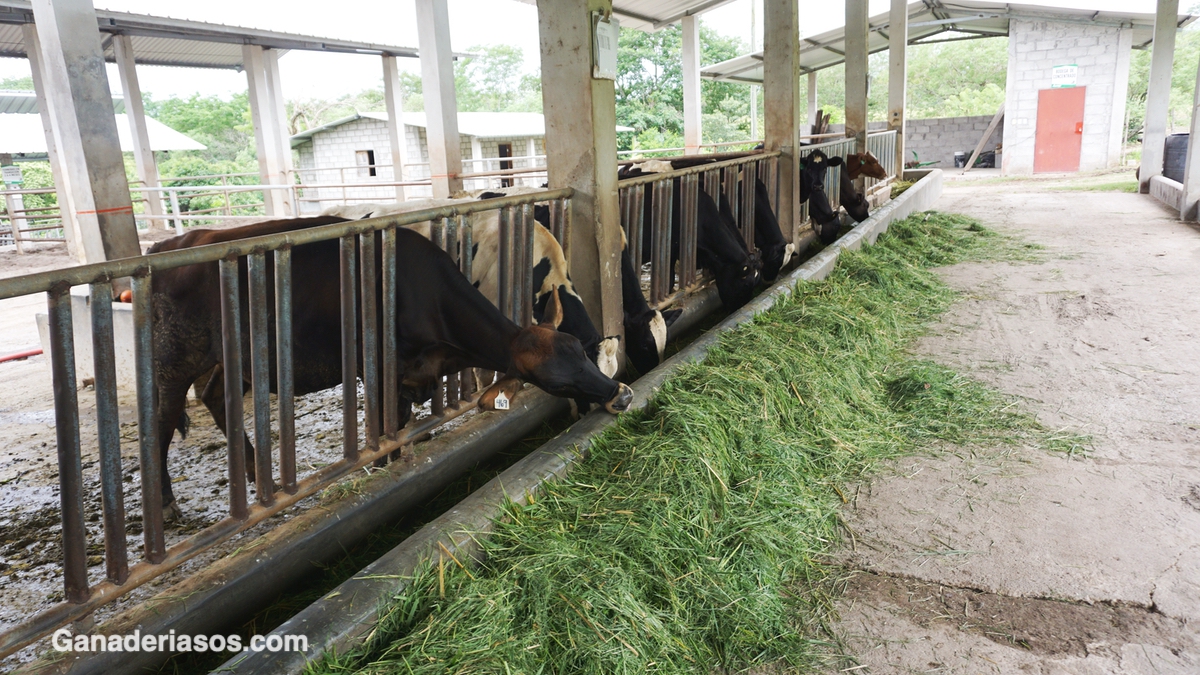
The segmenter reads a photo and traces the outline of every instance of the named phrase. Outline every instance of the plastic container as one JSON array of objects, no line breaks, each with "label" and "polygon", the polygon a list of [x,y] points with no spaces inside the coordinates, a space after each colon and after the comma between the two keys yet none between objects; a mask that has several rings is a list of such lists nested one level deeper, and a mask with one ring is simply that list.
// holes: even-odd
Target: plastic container
[{"label": "plastic container", "polygon": [[968,159],[968,154],[965,152],[959,151],[954,152],[954,166],[957,168],[961,168],[965,167]]}]

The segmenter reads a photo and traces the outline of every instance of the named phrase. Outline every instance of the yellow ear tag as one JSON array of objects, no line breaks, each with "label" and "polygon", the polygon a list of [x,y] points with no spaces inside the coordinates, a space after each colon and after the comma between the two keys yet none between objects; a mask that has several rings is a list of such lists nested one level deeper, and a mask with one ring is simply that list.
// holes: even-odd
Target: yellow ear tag
[{"label": "yellow ear tag", "polygon": [[497,410],[508,410],[510,406],[509,403],[509,399],[503,391],[500,391],[494,399],[494,408]]}]

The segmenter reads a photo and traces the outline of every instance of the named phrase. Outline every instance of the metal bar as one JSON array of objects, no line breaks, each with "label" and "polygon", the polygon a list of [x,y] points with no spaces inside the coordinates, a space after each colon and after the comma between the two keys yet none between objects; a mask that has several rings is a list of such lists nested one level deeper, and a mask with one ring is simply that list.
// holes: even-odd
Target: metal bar
[{"label": "metal bar", "polygon": [[383,419],[383,430],[388,439],[393,439],[399,430],[397,338],[397,300],[396,233],[395,229],[387,229],[382,231],[382,277],[383,299],[382,313],[383,371],[382,381]]},{"label": "metal bar", "polygon": [[512,214],[510,208],[501,208],[499,215],[499,250],[498,261],[499,265],[498,294],[498,303],[501,313],[508,318],[512,317],[512,229]]},{"label": "metal bar", "polygon": [[138,417],[139,450],[142,496],[144,555],[149,562],[160,562],[165,552],[163,527],[162,480],[164,471],[162,463],[166,453],[160,454],[159,439],[155,413],[158,405],[153,358],[153,342],[152,333],[153,321],[151,275],[143,274],[131,278],[131,284],[135,338],[135,362]]},{"label": "metal bar", "polygon": [[654,184],[652,208],[651,279],[651,302],[655,303],[661,300],[669,293],[671,272],[670,265],[669,235],[671,224],[671,205],[673,182],[668,179]]},{"label": "metal bar", "polygon": [[[222,259],[219,264],[223,346],[224,389],[229,481],[230,517],[243,521],[248,514],[245,462],[243,400],[243,385],[238,264],[237,258]],[[135,290],[135,304],[138,298]]]},{"label": "metal bar", "polygon": [[[461,255],[459,249],[458,218],[443,218],[444,238],[444,249],[457,266]],[[453,408],[457,406],[459,401],[460,373],[452,373],[444,377],[445,385],[445,397],[446,406]]]},{"label": "metal bar", "polygon": [[183,222],[179,217],[181,214],[177,191],[170,191],[170,201],[172,208],[173,219],[177,237],[178,236],[183,234]]},{"label": "metal bar", "polygon": [[700,175],[694,174],[683,178],[683,192],[681,196],[681,239],[680,244],[681,288],[690,287],[696,283],[696,258],[698,219],[698,195]]},{"label": "metal bar", "polygon": [[118,402],[117,397],[112,305],[113,292],[112,283],[91,284],[90,295],[94,380],[96,404],[97,436],[101,483],[101,497],[104,529],[106,577],[117,584],[123,583],[128,575],[128,559],[125,528],[124,491],[121,456]]},{"label": "metal bar", "polygon": [[738,168],[734,167],[727,167],[722,170],[722,191],[723,197],[728,203],[736,227],[740,222],[740,211],[738,199]]},{"label": "metal bar", "polygon": [[[474,250],[473,239],[473,229],[464,216],[459,215],[458,219],[459,223],[459,232],[461,244],[460,248],[462,253],[459,260],[459,265],[464,275],[469,281],[473,281],[473,254]],[[464,401],[468,400],[475,390],[475,371],[471,367],[461,371],[460,376],[461,385],[460,390],[460,400]]]},{"label": "metal bar", "polygon": [[279,413],[280,478],[284,493],[294,494],[297,488],[295,442],[294,381],[292,302],[291,247],[283,247],[274,252],[276,341],[277,386],[277,398]]},{"label": "metal bar", "polygon": [[[442,416],[445,410],[445,385],[442,377],[439,375],[435,377],[435,382],[430,402],[430,410],[432,415],[436,417]],[[439,248],[445,251],[447,242],[447,219],[441,219],[430,223],[430,240]]]},{"label": "metal bar", "polygon": [[741,175],[741,228],[744,239],[749,250],[753,251],[756,247],[754,238],[755,198],[755,185],[757,178],[757,163],[749,163],[743,169]]},{"label": "metal bar", "polygon": [[[631,241],[631,256],[636,271],[640,272],[645,255],[644,249],[645,211],[646,185],[633,186],[634,194],[634,203],[633,207],[635,216],[633,237]],[[653,205],[653,189],[651,185],[651,200]]]},{"label": "metal bar", "polygon": [[14,277],[0,280],[0,299],[48,291],[63,282],[73,286],[207,262],[215,261],[231,256],[244,256],[259,250],[274,250],[287,245],[296,246],[400,226],[410,225],[444,217],[469,214],[507,206],[570,197],[574,189],[565,188],[517,195],[488,200],[478,200],[420,210],[398,215],[336,223],[328,225],[177,250]]},{"label": "metal bar", "polygon": [[376,249],[376,234],[372,232],[359,235],[360,257],[362,343],[362,376],[364,391],[364,409],[366,444],[371,449],[378,448],[381,432],[379,390],[380,368],[379,354],[378,275]]},{"label": "metal bar", "polygon": [[672,237],[673,221],[674,179],[664,181],[664,194],[663,207],[665,212],[664,217],[664,225],[660,233],[662,240],[661,249],[661,262],[664,272],[660,277],[662,285],[660,300],[672,293],[674,278],[674,271],[672,263]]},{"label": "metal bar", "polygon": [[522,311],[519,324],[524,327],[533,324],[533,300],[538,289],[533,288],[534,279],[533,264],[537,225],[534,216],[534,204],[526,204],[521,207],[523,213],[524,227],[523,278],[524,298],[522,304]]},{"label": "metal bar", "polygon": [[80,437],[70,287],[63,286],[48,294],[49,329],[51,353],[62,524],[63,572],[65,599],[72,603],[84,603],[90,595],[87,577],[86,544],[86,529],[83,510],[82,462],[80,452]]},{"label": "metal bar", "polygon": [[257,500],[266,507],[274,502],[270,416],[270,377],[269,318],[265,253],[254,253],[247,257],[249,309],[250,352],[252,396],[254,405],[255,477]]},{"label": "metal bar", "polygon": [[358,457],[357,428],[357,318],[356,314],[357,304],[356,289],[357,281],[355,240],[354,236],[347,236],[340,239],[340,288],[342,335],[343,437],[343,457],[352,461]]}]

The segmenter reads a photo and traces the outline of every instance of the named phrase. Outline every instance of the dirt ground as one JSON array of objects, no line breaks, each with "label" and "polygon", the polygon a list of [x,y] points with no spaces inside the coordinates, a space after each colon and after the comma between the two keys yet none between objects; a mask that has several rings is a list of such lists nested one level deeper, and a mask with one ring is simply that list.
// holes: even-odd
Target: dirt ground
[{"label": "dirt ground", "polygon": [[1015,395],[1048,427],[1091,434],[1095,444],[1084,456],[1068,457],[1033,449],[941,453],[906,460],[861,489],[843,514],[855,540],[842,559],[852,571],[836,629],[861,665],[854,673],[1200,673],[1200,324],[1200,229],[1183,223],[1147,195],[1061,189],[1127,177],[1109,175],[1072,181],[1051,180],[949,182],[935,209],[975,216],[991,227],[1043,244],[1048,249],[1042,262],[970,264],[945,269],[942,276],[965,296],[918,347],[918,351]]}]

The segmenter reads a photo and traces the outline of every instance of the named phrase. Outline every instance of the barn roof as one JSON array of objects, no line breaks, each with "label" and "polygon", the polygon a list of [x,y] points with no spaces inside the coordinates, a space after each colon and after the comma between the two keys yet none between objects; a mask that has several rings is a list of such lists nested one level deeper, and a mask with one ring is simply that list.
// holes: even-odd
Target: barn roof
[{"label": "barn roof", "polygon": [[[47,153],[46,140],[40,116],[36,114],[24,114],[2,113],[0,117],[0,153],[43,156]],[[146,120],[151,148],[156,151],[191,150],[204,150],[206,146],[148,116]],[[115,114],[119,140],[122,151],[133,152],[133,146],[129,122],[123,113]]]},{"label": "barn roof", "polygon": [[[521,112],[458,112],[459,133],[463,135],[481,138],[528,137],[541,137],[545,135],[544,117],[541,113]],[[363,112],[345,117],[291,136],[291,147],[296,147],[310,140],[314,135],[363,118],[387,121],[389,116],[384,112]],[[425,112],[404,112],[403,117],[405,125],[420,127],[426,127]],[[632,128],[618,126],[617,131],[632,131]]]},{"label": "barn roof", "polygon": [[[1010,20],[1019,19],[1116,26],[1132,29],[1134,48],[1144,48],[1152,42],[1155,15],[1150,13],[1111,12],[991,2],[984,0],[924,0],[908,4],[909,36],[907,43],[911,45],[945,41],[1007,36]],[[844,26],[801,40],[800,63],[803,72],[812,72],[844,63],[845,37]],[[763,77],[762,50],[702,68],[701,76],[707,79],[753,83],[761,83]],[[872,53],[888,50],[889,13],[881,13],[869,18],[868,50]],[[1189,25],[1196,17],[1182,13],[1178,18],[1178,27]],[[951,34],[941,39],[929,39],[943,34]]]},{"label": "barn roof", "polygon": [[[116,34],[130,35],[137,64],[242,70],[242,45],[249,44],[281,50],[301,50],[371,54],[388,54],[404,57],[418,57],[416,48],[301,35],[219,24],[104,10],[96,10],[106,61],[116,62],[111,37]],[[0,0],[0,57],[26,58],[21,25],[33,22],[33,12],[29,0]]]}]

